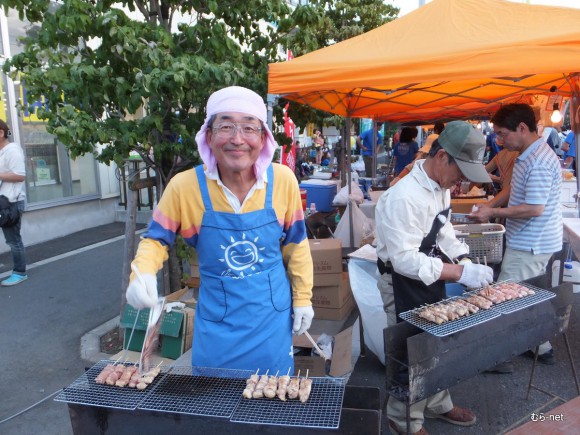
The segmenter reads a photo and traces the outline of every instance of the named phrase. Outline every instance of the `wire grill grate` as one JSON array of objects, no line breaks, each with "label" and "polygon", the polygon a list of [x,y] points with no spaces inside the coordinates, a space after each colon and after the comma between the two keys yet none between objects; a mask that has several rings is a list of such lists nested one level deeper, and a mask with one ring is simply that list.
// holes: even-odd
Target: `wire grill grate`
[{"label": "wire grill grate", "polygon": [[246,384],[246,380],[253,372],[244,370],[218,369],[195,367],[174,367],[145,399],[138,409],[175,413],[226,418],[230,417],[239,401]]},{"label": "wire grill grate", "polygon": [[[535,294],[499,303],[493,305],[487,310],[481,309],[476,313],[451,321],[438,325],[419,317],[417,313],[419,309],[410,310],[400,314],[399,317],[425,331],[439,337],[443,337],[480,324],[502,315],[509,314],[519,310],[524,309],[555,297],[554,293],[531,285],[526,283],[517,282],[518,284],[534,290]],[[461,299],[478,293],[482,289],[478,289],[470,292],[466,292],[460,297],[454,297],[446,299],[440,302],[451,301],[459,298]],[[516,281],[506,280],[496,284],[511,283],[516,283]]]},{"label": "wire grill grate", "polygon": [[144,390],[139,390],[135,388],[124,387],[122,388],[114,386],[97,384],[94,380],[107,364],[112,364],[116,361],[106,360],[101,360],[88,370],[68,387],[64,388],[54,400],[62,402],[119,409],[135,410],[147,395],[164,376],[164,368],[162,368],[161,373],[156,377],[151,385]]},{"label": "wire grill grate", "polygon": [[[489,309],[486,310],[482,309],[475,313],[438,325],[428,321],[418,316],[417,309],[401,313],[400,313],[399,317],[427,332],[439,337],[443,337],[483,323],[500,316],[500,313]],[[448,301],[456,299],[458,298],[450,298],[445,300]]]},{"label": "wire grill grate", "polygon": [[339,427],[342,406],[346,381],[346,378],[322,378],[312,377],[312,387],[310,396],[307,402],[303,403],[296,399],[288,400],[284,402],[276,398],[272,399],[243,399],[239,391],[240,402],[231,418],[231,422],[265,424],[272,425],[335,429]]},{"label": "wire grill grate", "polygon": [[[535,294],[495,304],[490,308],[503,314],[509,314],[550,299],[556,297],[555,293],[524,283],[519,282],[518,284],[534,290]],[[510,283],[515,283],[514,281],[506,280],[497,284]],[[473,291],[469,294],[475,293]]]}]

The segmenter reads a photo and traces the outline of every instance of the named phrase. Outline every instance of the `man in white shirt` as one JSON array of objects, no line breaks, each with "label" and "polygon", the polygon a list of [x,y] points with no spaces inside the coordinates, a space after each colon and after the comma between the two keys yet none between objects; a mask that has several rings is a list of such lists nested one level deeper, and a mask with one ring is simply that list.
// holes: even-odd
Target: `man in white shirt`
[{"label": "man in white shirt", "polygon": [[[456,239],[450,220],[450,188],[463,178],[478,183],[491,182],[483,164],[486,140],[469,124],[462,121],[454,121],[449,123],[432,146],[427,159],[417,161],[410,174],[382,195],[376,207],[378,269],[382,274],[387,272],[387,261],[392,265],[392,301],[384,300],[390,322],[398,315],[426,303],[436,303],[445,297],[445,281],[454,281],[469,287],[481,287],[493,281],[493,270],[486,266],[472,263],[467,257],[468,247]],[[453,424],[467,426],[475,424],[476,418],[473,412],[453,405],[447,390],[412,405],[410,411],[410,433],[426,434],[423,426],[424,416],[441,419]],[[406,404],[390,397],[386,408],[392,433],[406,433]]]}]

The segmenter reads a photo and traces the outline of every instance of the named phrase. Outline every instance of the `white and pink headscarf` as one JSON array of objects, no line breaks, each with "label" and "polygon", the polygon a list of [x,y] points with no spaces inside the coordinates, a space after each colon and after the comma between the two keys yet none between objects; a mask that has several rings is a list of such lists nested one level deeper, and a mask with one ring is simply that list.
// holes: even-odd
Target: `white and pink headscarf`
[{"label": "white and pink headscarf", "polygon": [[275,150],[277,146],[272,134],[267,125],[267,110],[263,100],[258,94],[251,90],[243,87],[235,86],[230,86],[214,92],[208,99],[206,109],[206,118],[202,127],[196,135],[196,140],[201,158],[210,172],[217,168],[217,162],[209,145],[206,139],[206,133],[208,126],[208,121],[213,115],[224,112],[236,112],[249,114],[256,117],[264,124],[266,137],[264,146],[257,160],[254,165],[254,170],[256,177],[262,175],[272,161]]}]

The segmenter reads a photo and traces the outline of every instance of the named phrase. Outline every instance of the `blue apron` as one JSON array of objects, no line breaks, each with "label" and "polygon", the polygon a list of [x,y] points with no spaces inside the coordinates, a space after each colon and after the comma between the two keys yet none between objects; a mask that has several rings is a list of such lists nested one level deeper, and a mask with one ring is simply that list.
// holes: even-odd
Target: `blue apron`
[{"label": "blue apron", "polygon": [[193,366],[243,369],[264,372],[268,369],[271,374],[293,372],[291,297],[291,289],[282,258],[280,245],[284,235],[272,205],[274,177],[272,164],[267,171],[268,179],[264,209],[241,214],[214,211],[202,166],[195,168],[205,209],[196,248],[198,256],[201,283],[195,316],[192,361]]}]

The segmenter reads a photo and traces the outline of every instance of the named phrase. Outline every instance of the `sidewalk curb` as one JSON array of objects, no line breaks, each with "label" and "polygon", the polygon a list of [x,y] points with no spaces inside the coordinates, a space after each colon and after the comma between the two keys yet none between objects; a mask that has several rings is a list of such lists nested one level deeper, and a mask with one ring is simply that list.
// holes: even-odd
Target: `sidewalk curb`
[{"label": "sidewalk curb", "polygon": [[104,359],[110,359],[111,355],[106,353],[100,352],[100,337],[104,335],[116,327],[120,325],[120,316],[116,316],[116,317],[95,328],[82,336],[80,346],[80,355],[82,359],[95,363],[96,363]]}]

